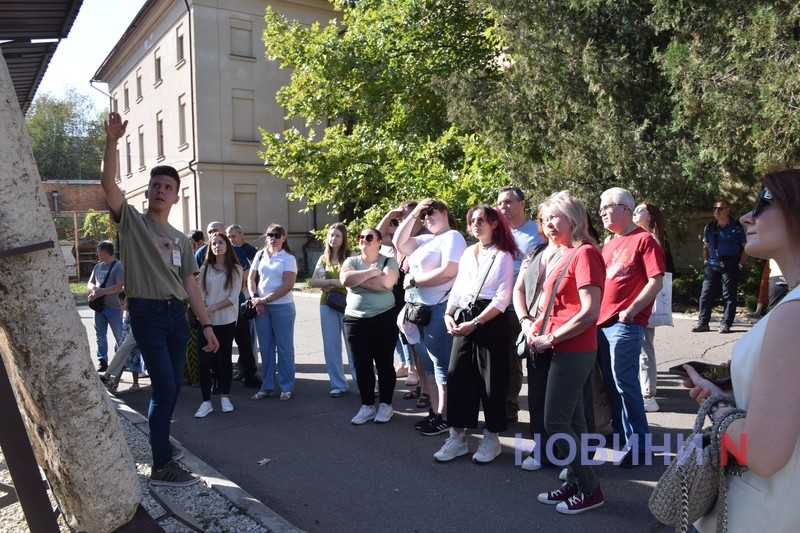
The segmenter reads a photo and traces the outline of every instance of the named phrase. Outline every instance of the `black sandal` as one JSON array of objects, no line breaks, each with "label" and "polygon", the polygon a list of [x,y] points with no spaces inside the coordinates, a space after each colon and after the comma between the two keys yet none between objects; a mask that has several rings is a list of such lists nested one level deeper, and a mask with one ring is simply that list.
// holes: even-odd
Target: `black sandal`
[{"label": "black sandal", "polygon": [[430,408],[431,406],[430,398],[428,394],[426,393],[422,393],[419,397],[416,404],[416,407],[421,409],[424,408]]},{"label": "black sandal", "polygon": [[403,395],[403,399],[415,399],[419,398],[421,392],[421,388],[422,387],[418,386],[413,389],[412,390],[407,392]]}]

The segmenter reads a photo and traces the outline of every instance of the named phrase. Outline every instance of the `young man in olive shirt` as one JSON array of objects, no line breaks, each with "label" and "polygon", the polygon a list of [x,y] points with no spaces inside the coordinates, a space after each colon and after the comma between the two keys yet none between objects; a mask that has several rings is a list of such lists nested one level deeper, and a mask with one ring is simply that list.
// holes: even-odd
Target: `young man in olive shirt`
[{"label": "young man in olive shirt", "polygon": [[127,126],[118,113],[111,112],[105,126],[107,139],[105,148],[101,183],[119,234],[122,262],[125,267],[125,285],[133,335],[137,340],[151,380],[152,394],[148,415],[153,462],[150,479],[156,485],[182,486],[196,483],[200,479],[174,463],[169,437],[171,418],[182,384],[187,342],[189,337],[183,302],[187,299],[199,320],[207,343],[205,351],[216,352],[219,346],[195,278],[198,269],[188,238],[168,223],[170,210],[179,200],[178,194],[180,179],[176,170],[168,165],[152,168],[146,194],[148,209],[144,215],[128,204],[115,179],[117,141],[125,135]]}]

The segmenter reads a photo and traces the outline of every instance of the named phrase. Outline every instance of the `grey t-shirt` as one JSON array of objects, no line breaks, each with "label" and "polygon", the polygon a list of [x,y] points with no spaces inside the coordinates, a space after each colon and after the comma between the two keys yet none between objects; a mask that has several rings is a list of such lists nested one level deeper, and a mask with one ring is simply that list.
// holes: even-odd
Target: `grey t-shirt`
[{"label": "grey t-shirt", "polygon": [[[122,265],[119,261],[115,260],[108,265],[101,261],[94,266],[89,282],[99,287],[105,282],[104,288],[112,287],[123,280],[124,273]],[[103,301],[104,305],[114,309],[120,309],[119,300],[116,293],[112,295],[107,295]]]}]

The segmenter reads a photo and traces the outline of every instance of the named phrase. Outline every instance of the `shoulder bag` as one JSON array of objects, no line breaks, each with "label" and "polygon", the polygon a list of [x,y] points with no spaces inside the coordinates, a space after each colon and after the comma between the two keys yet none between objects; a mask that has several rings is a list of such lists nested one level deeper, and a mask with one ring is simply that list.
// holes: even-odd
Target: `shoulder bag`
[{"label": "shoulder bag", "polygon": [[[105,295],[102,295],[88,302],[89,307],[93,310],[97,312],[102,312],[104,305]],[[115,259],[110,269],[103,282],[99,287],[101,289],[105,288],[110,277],[118,261]]]},{"label": "shoulder bag", "polygon": [[482,279],[479,285],[467,307],[468,308],[459,308],[455,311],[454,320],[459,324],[474,320],[483,310],[487,305],[478,303],[478,297],[483,287],[498,253],[494,252],[491,257]]},{"label": "shoulder bag", "polygon": [[744,417],[745,410],[736,409],[709,428],[703,429],[705,418],[716,404],[723,402],[729,405],[733,402],[730,397],[717,394],[705,400],[699,409],[692,434],[684,441],[675,458],[659,480],[649,500],[649,510],[662,523],[676,527],[676,531],[685,533],[691,523],[711,512],[718,499],[717,531],[725,531],[727,527],[727,488],[726,473],[733,475],[741,475],[748,469],[744,466],[730,464],[726,467],[721,464],[720,447],[721,436],[735,419]]}]

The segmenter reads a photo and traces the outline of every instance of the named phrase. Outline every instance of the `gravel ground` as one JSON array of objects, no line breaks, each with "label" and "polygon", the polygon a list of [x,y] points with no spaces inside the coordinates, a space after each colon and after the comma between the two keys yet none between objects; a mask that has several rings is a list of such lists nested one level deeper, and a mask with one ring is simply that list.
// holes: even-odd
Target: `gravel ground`
[{"label": "gravel ground", "polygon": [[[267,532],[270,528],[249,516],[229,499],[210,487],[205,479],[201,479],[200,483],[193,486],[176,488],[158,487],[158,491],[183,507],[187,514],[194,518],[206,532],[240,532],[244,533]],[[135,461],[143,496],[141,504],[153,517],[161,516],[165,512],[157,502],[149,495],[149,479],[151,454],[147,435],[118,410],[118,416],[130,450]],[[0,531],[7,533],[27,533],[29,530],[20,504],[17,502],[0,509]],[[188,532],[192,530],[173,518],[165,518],[160,523],[166,532]],[[5,459],[0,449],[0,483],[11,484],[11,478]],[[59,515],[60,531],[65,533],[73,531]],[[57,504],[48,490],[54,509]]]}]

